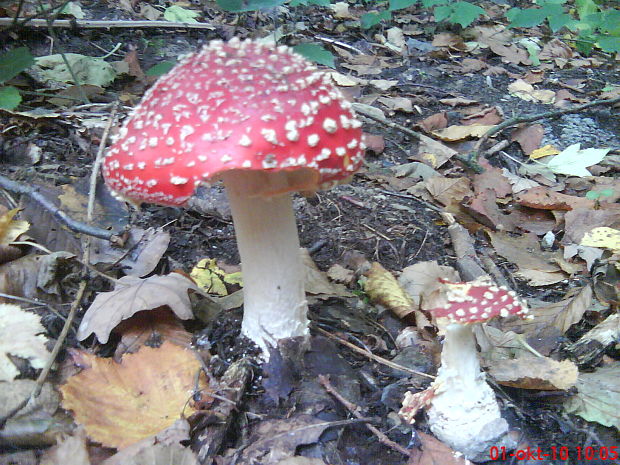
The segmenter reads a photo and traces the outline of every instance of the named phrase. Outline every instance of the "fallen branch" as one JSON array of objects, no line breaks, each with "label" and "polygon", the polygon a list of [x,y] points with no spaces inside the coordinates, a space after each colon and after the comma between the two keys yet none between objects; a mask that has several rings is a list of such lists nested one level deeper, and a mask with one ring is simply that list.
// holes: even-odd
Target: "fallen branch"
[{"label": "fallen branch", "polygon": [[[331,384],[327,375],[318,375],[319,382],[326,390],[330,394],[338,400],[352,414],[359,419],[363,418],[363,415],[359,412],[360,408],[343,397]],[[391,440],[377,428],[370,424],[366,424],[366,426],[378,439],[381,443],[402,454],[409,457],[411,451]]]},{"label": "fallen branch", "polygon": [[52,202],[39,192],[36,186],[28,186],[9,179],[0,174],[0,187],[15,194],[25,195],[29,197],[43,208],[48,211],[60,222],[73,231],[117,243],[121,243],[122,241],[119,234],[103,229],[82,223],[71,218],[61,210]]},{"label": "fallen branch", "polygon": [[[151,28],[157,28],[198,29],[205,29],[214,30],[215,26],[205,23],[187,23],[168,21],[152,21],[148,20],[134,21],[129,21],[119,20],[115,21],[109,20],[55,20],[52,27],[61,28],[114,28],[128,28],[132,29]],[[48,23],[46,19],[30,19],[24,18],[26,21],[18,23],[18,26],[38,28],[48,27]],[[14,26],[15,18],[0,18],[0,27],[9,27]]]},{"label": "fallen branch", "polygon": [[481,152],[481,148],[487,141],[491,137],[508,128],[519,124],[532,122],[547,119],[556,118],[568,114],[578,113],[592,107],[604,105],[613,105],[620,102],[620,96],[612,99],[603,99],[597,100],[573,107],[567,108],[560,110],[541,113],[533,115],[512,118],[497,125],[488,130],[478,141],[475,145],[473,150],[470,154],[464,155],[458,155],[455,157],[462,162],[468,164],[475,163],[476,165]]}]

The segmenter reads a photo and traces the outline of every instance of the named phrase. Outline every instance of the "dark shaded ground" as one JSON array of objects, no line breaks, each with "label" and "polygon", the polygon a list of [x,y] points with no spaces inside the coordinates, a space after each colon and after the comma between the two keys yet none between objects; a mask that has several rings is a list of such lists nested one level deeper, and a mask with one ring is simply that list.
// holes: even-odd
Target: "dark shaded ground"
[{"label": "dark shaded ground", "polygon": [[[415,199],[401,196],[375,181],[372,175],[386,173],[389,167],[407,162],[410,154],[416,153],[416,144],[401,133],[369,122],[364,128],[366,132],[385,135],[386,149],[381,155],[369,154],[367,169],[350,184],[296,202],[301,241],[322,271],[335,263],[347,263],[354,252],[395,272],[418,261],[435,260],[442,264],[454,265],[449,239],[437,213]],[[293,410],[315,413],[326,420],[347,419],[348,414],[317,382],[318,374],[330,374],[333,385],[347,398],[362,407],[367,416],[377,418],[376,426],[405,448],[417,445],[409,426],[398,424],[394,416],[404,392],[413,385],[421,389],[428,383],[423,379],[410,379],[404,374],[364,358],[322,336],[315,336],[301,370],[285,365],[267,367],[264,376],[287,373],[289,384],[269,388],[262,385],[260,368],[242,408],[260,416],[283,417]],[[86,148],[74,136],[74,129],[62,119],[46,123],[25,119],[18,124],[5,113],[0,112],[0,123],[5,127],[0,136],[1,171],[12,178],[29,183],[56,185],[70,184],[89,176],[97,142],[94,138]],[[150,206],[131,214],[131,225],[166,226],[173,239],[162,266],[165,270],[181,267],[188,272],[201,257],[217,258],[231,264],[238,264],[233,227],[220,192],[216,208],[205,216],[195,211]],[[402,80],[401,91],[418,99],[423,114],[413,116],[393,115],[394,121],[409,127],[408,118],[418,120],[446,108],[435,101],[446,96],[459,96],[501,106],[506,115],[539,112],[548,108],[515,99],[505,100],[506,77],[493,77],[494,88],[490,88],[484,75],[461,76],[441,71],[446,62],[408,57],[402,67],[385,70],[378,78]],[[521,447],[539,447],[548,452],[554,447],[610,446],[619,444],[616,432],[563,413],[557,399],[539,393],[531,394],[505,388],[499,393],[504,415],[521,436]],[[236,32],[233,26],[219,27],[214,32],[141,30],[131,31],[57,30],[59,46],[66,51],[95,56],[119,43],[136,45],[142,68],[195,49],[208,40],[246,34],[256,27],[268,28],[268,16],[254,25],[255,15],[245,15]],[[391,360],[397,353],[393,339],[406,324],[387,313],[381,313],[360,298],[327,300],[310,306],[313,325],[347,337],[352,336],[373,346],[373,352]],[[327,431],[316,445],[304,447],[304,456],[323,457],[332,464],[403,465],[408,459],[378,442],[362,424]],[[620,145],[620,122],[605,109],[554,121],[548,139],[567,143]],[[238,337],[241,312],[231,311],[197,332],[197,337],[207,336],[219,361],[213,364],[214,371],[248,352]],[[8,46],[27,45],[35,56],[48,54],[49,40],[46,32],[22,29],[1,36]],[[571,69],[551,73],[555,78],[588,77],[588,87],[599,90],[606,83],[619,81],[614,67],[603,67],[594,71]],[[429,352],[420,347],[413,353],[399,352],[398,363],[431,374],[436,366]],[[236,422],[224,446],[235,449],[255,419]],[[318,32],[328,36],[327,24],[298,9],[286,21],[304,20],[317,25]],[[113,102],[119,89],[141,89],[129,80],[121,80],[97,100]],[[42,148],[42,159],[36,166],[28,163],[23,151],[29,141]],[[349,44],[367,40],[358,29],[334,37]],[[107,19],[120,13],[92,5],[90,12],[98,19]],[[548,464],[565,462],[546,460],[524,461],[498,460],[496,464]],[[539,297],[541,291],[520,284],[521,295]],[[514,169],[514,163],[504,158],[490,160],[494,164]],[[48,321],[52,335],[58,333],[59,321]],[[521,157],[516,147],[507,147],[508,154]],[[497,260],[502,270],[508,274],[511,268]],[[427,431],[423,420],[415,428]],[[524,72],[524,68],[513,67],[512,72]],[[28,101],[25,106],[36,106],[36,101]],[[580,124],[589,129],[579,132]]]}]

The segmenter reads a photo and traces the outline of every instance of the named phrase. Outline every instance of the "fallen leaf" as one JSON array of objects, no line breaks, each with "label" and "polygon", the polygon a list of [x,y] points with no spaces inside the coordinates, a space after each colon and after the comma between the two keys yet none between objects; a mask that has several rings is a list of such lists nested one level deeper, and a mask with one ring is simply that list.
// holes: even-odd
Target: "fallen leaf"
[{"label": "fallen leaf", "polygon": [[8,245],[28,230],[30,226],[27,221],[14,219],[15,215],[19,212],[18,208],[6,212],[0,216],[0,245]]},{"label": "fallen leaf", "polygon": [[[159,348],[143,347],[138,353],[125,355],[120,364],[108,358],[101,358],[85,352],[80,354],[90,367],[71,377],[61,388],[63,408],[73,411],[76,422],[84,427],[89,437],[107,447],[122,448],[153,435],[174,423],[183,414],[188,417],[194,410],[188,403],[194,389],[207,389],[207,383],[199,361],[190,351],[165,341]],[[202,375],[197,380],[198,372]]]},{"label": "fallen leaf", "polygon": [[578,197],[560,193],[543,186],[539,186],[520,193],[515,199],[520,205],[536,209],[555,210],[572,210],[576,208],[582,208],[593,209],[595,204],[593,200],[588,199],[584,197]]},{"label": "fallen leaf", "polygon": [[502,171],[503,175],[510,183],[512,187],[512,193],[516,194],[529,189],[540,186],[540,184],[532,180],[527,179],[511,173],[510,171],[503,167]]},{"label": "fallen leaf", "polygon": [[511,95],[526,101],[544,103],[548,104],[553,103],[555,96],[555,92],[550,90],[537,90],[530,84],[520,79],[519,79],[508,85],[508,90]]},{"label": "fallen leaf", "polygon": [[581,176],[579,177],[591,176],[591,174],[586,168],[602,161],[611,149],[596,149],[592,148],[580,149],[581,144],[577,143],[568,147],[559,154],[551,159],[546,165],[548,169],[557,174],[562,174],[572,176]]},{"label": "fallen leaf", "polygon": [[289,418],[280,420],[264,420],[255,425],[246,446],[236,461],[236,465],[248,465],[259,463],[266,465],[276,465],[280,461],[293,455],[299,445],[314,444],[329,425],[329,423],[318,419],[306,414],[299,414]]},{"label": "fallen leaf", "polygon": [[334,18],[339,19],[357,19],[354,15],[350,13],[349,8],[349,4],[346,2],[337,2],[330,4],[329,8],[334,12]]},{"label": "fallen leaf", "polygon": [[75,432],[71,435],[58,438],[58,444],[45,451],[44,455],[41,459],[40,465],[59,465],[63,464],[80,465],[91,465],[88,451],[86,434],[82,428],[77,428]]},{"label": "fallen leaf", "polygon": [[478,221],[486,226],[498,231],[514,231],[519,225],[518,215],[513,212],[510,214],[505,214],[500,210],[496,200],[496,195],[493,189],[488,188],[483,191],[470,198],[469,201],[463,204],[468,213]]},{"label": "fallen leaf", "polygon": [[372,85],[380,90],[385,91],[386,91],[398,84],[398,80],[392,80],[377,79],[373,80],[370,80],[368,84]]},{"label": "fallen leaf", "polygon": [[535,150],[539,148],[544,134],[544,127],[540,124],[534,124],[521,127],[517,129],[512,133],[511,138],[512,141],[516,141],[521,147],[521,148],[526,155],[532,154]]},{"label": "fallen leaf", "polygon": [[465,125],[473,125],[492,126],[500,123],[504,120],[501,112],[497,107],[493,107],[486,107],[479,111],[470,114],[463,118],[462,118],[461,122]]},{"label": "fallen leaf", "polygon": [[426,262],[419,262],[403,269],[398,279],[399,283],[413,301],[416,308],[420,307],[424,310],[435,308],[435,304],[429,301],[429,296],[442,288],[440,281],[442,279],[452,282],[460,282],[461,280],[455,269],[449,266],[440,265],[435,261],[428,261]]},{"label": "fallen leaf", "polygon": [[376,100],[386,106],[389,110],[396,111],[402,111],[408,113],[414,112],[412,100],[404,97],[381,97]]},{"label": "fallen leaf", "polygon": [[[560,153],[560,151],[552,145],[548,144],[544,146],[529,152],[529,158],[532,160],[536,160],[547,156],[556,155]],[[528,154],[528,152],[524,153]]]},{"label": "fallen leaf", "polygon": [[243,286],[242,273],[238,271],[228,274],[218,266],[215,259],[206,258],[200,260],[192,270],[190,275],[199,287],[206,293],[219,296],[225,296],[229,294],[226,284],[237,285]]},{"label": "fallen leaf", "polygon": [[567,390],[574,386],[577,381],[578,371],[577,366],[569,360],[557,361],[547,357],[532,357],[520,357],[516,359],[495,361],[489,368],[489,372],[498,383],[502,385],[523,389],[548,390]]},{"label": "fallen leaf", "polygon": [[486,159],[482,158],[478,161],[484,169],[484,173],[475,175],[473,181],[474,192],[479,193],[483,192],[487,189],[490,189],[494,191],[497,197],[502,198],[512,194],[512,189],[508,179],[505,177],[502,169],[493,167]]},{"label": "fallen leaf", "polygon": [[379,134],[372,134],[364,133],[363,139],[366,146],[366,149],[377,154],[382,154],[385,148],[385,141],[383,136]]},{"label": "fallen leaf", "polygon": [[444,144],[424,135],[420,135],[418,150],[418,154],[414,157],[411,158],[424,163],[435,169],[440,167],[458,153],[458,152],[453,149],[448,147]]},{"label": "fallen leaf", "polygon": [[[66,53],[63,55],[58,54],[43,56],[36,58],[36,71],[42,81],[56,81],[56,82],[77,84],[74,80],[73,75],[78,79],[80,84],[87,84],[101,87],[105,87],[112,83],[116,77],[116,72],[111,64],[98,57],[91,57],[79,54],[71,53]],[[65,61],[65,58],[71,68],[70,72]]]},{"label": "fallen leaf", "polygon": [[[27,417],[38,418],[54,415],[60,404],[60,396],[50,382],[44,382],[39,396],[33,398],[24,406],[14,414],[14,418],[23,418]],[[25,379],[16,379],[18,380],[0,382],[0,418],[4,418],[12,411],[19,406],[22,401],[30,396],[37,386],[35,380]]]},{"label": "fallen leaf", "polygon": [[570,243],[580,244],[586,234],[594,228],[603,227],[612,227],[616,229],[620,228],[620,208],[604,209],[599,209],[595,210],[593,205],[590,209],[585,205],[583,208],[577,208],[570,211],[564,215],[565,233],[562,243],[569,245]]},{"label": "fallen leaf", "polygon": [[101,343],[107,343],[110,333],[121,321],[130,317],[139,311],[148,310],[168,305],[178,318],[185,320],[193,318],[190,300],[188,294],[189,289],[199,292],[198,287],[188,278],[178,273],[172,273],[164,276],[154,276],[144,279],[126,276],[119,279],[113,291],[99,293],[85,314],[79,327],[77,336],[79,340],[84,340],[93,332]]},{"label": "fallen leaf", "polygon": [[446,112],[442,112],[431,115],[417,124],[427,132],[431,132],[439,129],[443,129],[447,127],[448,121]]},{"label": "fallen leaf", "polygon": [[607,227],[597,227],[587,232],[581,241],[580,245],[584,246],[597,247],[609,249],[614,253],[620,252],[620,232],[619,230]]},{"label": "fallen leaf", "polygon": [[528,269],[542,271],[550,273],[560,271],[560,267],[557,264],[556,260],[561,257],[559,252],[542,251],[536,235],[528,234],[514,237],[502,232],[488,232],[494,247],[497,253],[516,265],[521,269]]},{"label": "fallen leaf", "polygon": [[465,197],[471,196],[473,193],[470,187],[470,181],[467,177],[449,178],[440,176],[438,177],[434,177],[426,181],[424,184],[429,193],[438,201],[445,206],[461,203]]},{"label": "fallen leaf", "polygon": [[433,131],[432,134],[444,141],[451,142],[460,141],[465,139],[482,137],[482,136],[495,126],[491,125],[483,125],[473,124],[471,125],[456,125],[450,126],[440,131]]},{"label": "fallen leaf", "polygon": [[593,373],[580,373],[577,383],[577,394],[569,399],[564,406],[567,412],[575,414],[587,420],[620,430],[620,362],[616,361],[609,365],[598,368]]},{"label": "fallen leaf", "polygon": [[42,369],[49,359],[50,355],[45,346],[48,339],[41,333],[45,333],[45,329],[41,324],[39,316],[33,313],[22,310],[19,306],[10,304],[0,304],[0,381],[11,381],[20,373],[8,356],[13,356],[28,360],[31,366],[36,369]]},{"label": "fallen leaf", "polygon": [[300,251],[305,274],[305,289],[307,293],[315,295],[319,298],[324,299],[335,297],[348,297],[352,295],[344,285],[328,281],[325,273],[319,270],[306,248],[301,248]]},{"label": "fallen leaf", "polygon": [[135,353],[144,345],[155,346],[160,344],[166,340],[185,348],[191,348],[192,338],[192,334],[187,331],[179,319],[166,307],[162,307],[148,311],[142,311],[137,313],[130,318],[120,322],[113,332],[121,335],[121,339],[116,347],[114,355],[115,361],[120,362],[124,353]]},{"label": "fallen leaf", "polygon": [[420,448],[416,447],[412,448],[410,456],[407,465],[467,465],[471,463],[460,454],[455,453],[451,448],[437,439],[430,435],[417,430],[415,434],[419,437],[421,444]]},{"label": "fallen leaf", "polygon": [[188,447],[184,447],[179,444],[169,445],[155,444],[145,448],[131,457],[124,457],[123,462],[111,462],[105,461],[100,465],[110,465],[114,464],[125,465],[198,465],[199,463],[195,453]]},{"label": "fallen leaf", "polygon": [[351,284],[355,278],[355,274],[353,271],[338,264],[333,264],[327,271],[327,277],[332,281],[337,283],[341,283],[347,285]]},{"label": "fallen leaf", "polygon": [[404,319],[415,310],[414,303],[398,282],[395,277],[378,262],[373,262],[370,269],[366,275],[367,279],[364,284],[364,290],[373,303],[382,305],[396,314],[399,318]]}]

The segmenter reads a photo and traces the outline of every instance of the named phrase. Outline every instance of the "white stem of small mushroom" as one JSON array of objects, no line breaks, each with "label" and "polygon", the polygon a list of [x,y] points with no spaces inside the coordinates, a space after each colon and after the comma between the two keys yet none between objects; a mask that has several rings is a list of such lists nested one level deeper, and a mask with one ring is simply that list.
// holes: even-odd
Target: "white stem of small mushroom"
[{"label": "white stem of small mushroom", "polygon": [[244,291],[244,313],[241,332],[262,348],[264,358],[269,359],[269,347],[275,347],[278,339],[308,335],[307,305],[304,287],[304,271],[300,253],[300,246],[291,195],[287,193],[269,197],[247,195],[248,185],[254,182],[247,177],[252,173],[237,171],[222,176],[226,187],[232,213],[238,247],[241,259]]},{"label": "white stem of small mushroom", "polygon": [[435,383],[438,389],[428,411],[430,429],[439,439],[472,460],[479,460],[484,457],[488,457],[488,451],[491,446],[501,444],[508,429],[507,423],[501,416],[494,392],[486,382],[485,375],[480,368],[474,335],[470,326],[451,324],[446,327],[446,332],[441,357],[441,365]]}]

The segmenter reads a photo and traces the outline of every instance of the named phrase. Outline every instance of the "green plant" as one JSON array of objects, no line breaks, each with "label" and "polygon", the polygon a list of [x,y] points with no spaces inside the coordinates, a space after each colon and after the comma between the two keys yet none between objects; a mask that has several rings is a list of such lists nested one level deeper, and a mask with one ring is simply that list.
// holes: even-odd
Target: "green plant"
[{"label": "green plant", "polygon": [[537,7],[524,9],[516,8],[510,9],[506,15],[510,22],[510,27],[532,28],[547,22],[552,32],[556,32],[563,28],[567,28],[577,34],[575,41],[575,47],[581,52],[587,54],[596,46],[605,52],[614,53],[620,52],[620,11],[616,8],[604,8],[592,0],[575,0],[575,7],[572,11],[565,6],[566,0],[537,0]]},{"label": "green plant", "polygon": [[21,96],[19,90],[13,86],[3,85],[8,81],[16,76],[20,73],[34,64],[34,58],[26,47],[20,47],[9,51],[0,56],[0,108],[10,110],[16,108],[21,102]]},{"label": "green plant", "polygon": [[361,28],[368,29],[378,24],[382,21],[391,19],[393,11],[401,10],[420,3],[423,8],[433,8],[433,13],[437,22],[445,21],[452,24],[458,24],[464,27],[468,26],[485,13],[484,9],[472,3],[465,1],[443,0],[389,0],[387,4],[387,9],[380,11],[367,13],[361,17]]}]

